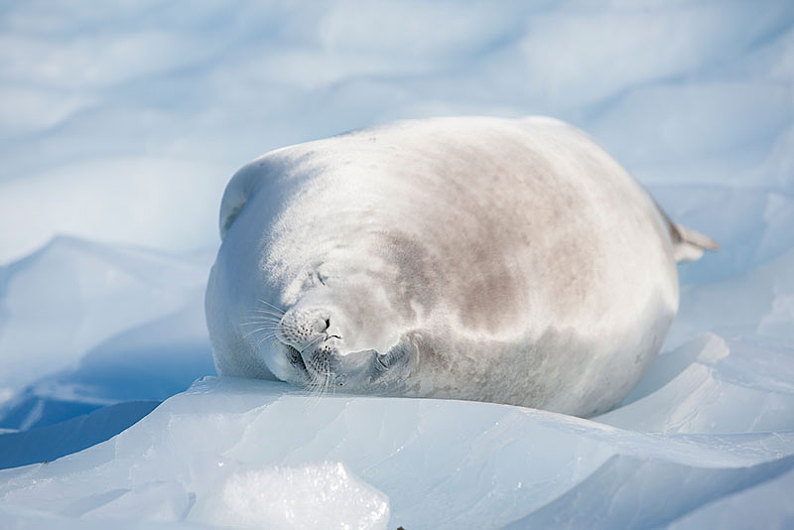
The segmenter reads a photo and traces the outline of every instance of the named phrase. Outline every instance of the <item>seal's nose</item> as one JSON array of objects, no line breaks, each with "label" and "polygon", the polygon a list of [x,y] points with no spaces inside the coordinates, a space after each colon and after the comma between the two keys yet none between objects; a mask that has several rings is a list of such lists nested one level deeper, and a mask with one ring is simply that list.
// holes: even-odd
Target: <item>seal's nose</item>
[{"label": "seal's nose", "polygon": [[300,308],[293,308],[286,312],[279,323],[276,332],[277,337],[281,342],[298,350],[302,351],[314,345],[318,345],[330,338],[340,338],[338,334],[331,333],[331,324],[330,313],[327,309],[314,307],[310,308],[304,307]]}]

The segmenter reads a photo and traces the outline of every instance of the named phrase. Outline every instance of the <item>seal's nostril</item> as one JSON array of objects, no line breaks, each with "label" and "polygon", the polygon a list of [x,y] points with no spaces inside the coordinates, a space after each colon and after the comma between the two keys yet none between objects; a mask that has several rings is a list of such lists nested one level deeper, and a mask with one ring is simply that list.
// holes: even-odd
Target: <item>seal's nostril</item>
[{"label": "seal's nostril", "polygon": [[332,338],[341,339],[341,336],[337,334],[334,334],[328,331],[330,327],[330,318],[325,318],[324,323],[325,328],[321,331],[325,332],[329,332],[327,334],[327,338]]}]

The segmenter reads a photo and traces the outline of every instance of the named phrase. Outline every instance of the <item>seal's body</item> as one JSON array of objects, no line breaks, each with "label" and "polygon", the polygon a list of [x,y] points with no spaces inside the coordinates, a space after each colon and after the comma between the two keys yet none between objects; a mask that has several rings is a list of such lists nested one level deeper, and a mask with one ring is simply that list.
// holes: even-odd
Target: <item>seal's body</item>
[{"label": "seal's body", "polygon": [[444,118],[403,122],[273,151],[242,168],[228,185],[221,209],[222,245],[209,281],[206,303],[208,324],[219,374],[279,379],[306,386],[346,392],[469,399],[522,405],[585,416],[608,410],[628,393],[660,348],[679,304],[675,257],[693,257],[714,244],[707,238],[672,224],[651,198],[610,156],[577,129],[552,119]]}]

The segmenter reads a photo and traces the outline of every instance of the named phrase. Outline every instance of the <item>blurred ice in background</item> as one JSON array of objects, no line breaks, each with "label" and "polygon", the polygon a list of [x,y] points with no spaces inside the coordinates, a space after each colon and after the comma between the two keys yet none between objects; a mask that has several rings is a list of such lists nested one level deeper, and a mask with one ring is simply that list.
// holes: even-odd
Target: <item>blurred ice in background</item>
[{"label": "blurred ice in background", "polygon": [[492,404],[347,397],[311,398],[280,384],[214,379],[202,380],[111,441],[56,462],[0,472],[0,525],[52,528],[134,527],[142,521],[168,528],[214,525],[324,528],[517,527],[788,527],[794,521],[794,315],[794,4],[786,1],[510,1],[166,2],[9,2],[0,7],[0,411],[0,467],[47,461],[94,444],[120,432],[199,377],[214,374],[203,318],[203,287],[218,244],[217,215],[222,189],[237,167],[270,149],[400,118],[468,114],[511,116],[548,113],[586,130],[647,186],[672,217],[719,240],[723,250],[682,268],[682,306],[664,354],[623,407],[592,421]]}]

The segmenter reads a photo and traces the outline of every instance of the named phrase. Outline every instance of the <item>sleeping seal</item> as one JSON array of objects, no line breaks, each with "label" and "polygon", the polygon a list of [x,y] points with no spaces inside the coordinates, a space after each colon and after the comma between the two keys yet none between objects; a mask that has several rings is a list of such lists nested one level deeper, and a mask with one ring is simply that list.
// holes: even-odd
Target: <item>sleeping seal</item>
[{"label": "sleeping seal", "polygon": [[506,119],[467,117],[406,121],[280,149],[263,155],[235,173],[224,194],[220,218],[222,242],[207,288],[206,315],[219,374],[274,379],[326,391],[467,399],[528,406],[583,416],[607,411],[627,394],[657,353],[678,308],[677,260],[694,258],[717,245],[707,237],[672,223],[645,191],[608,154],[576,128],[549,118]]}]

